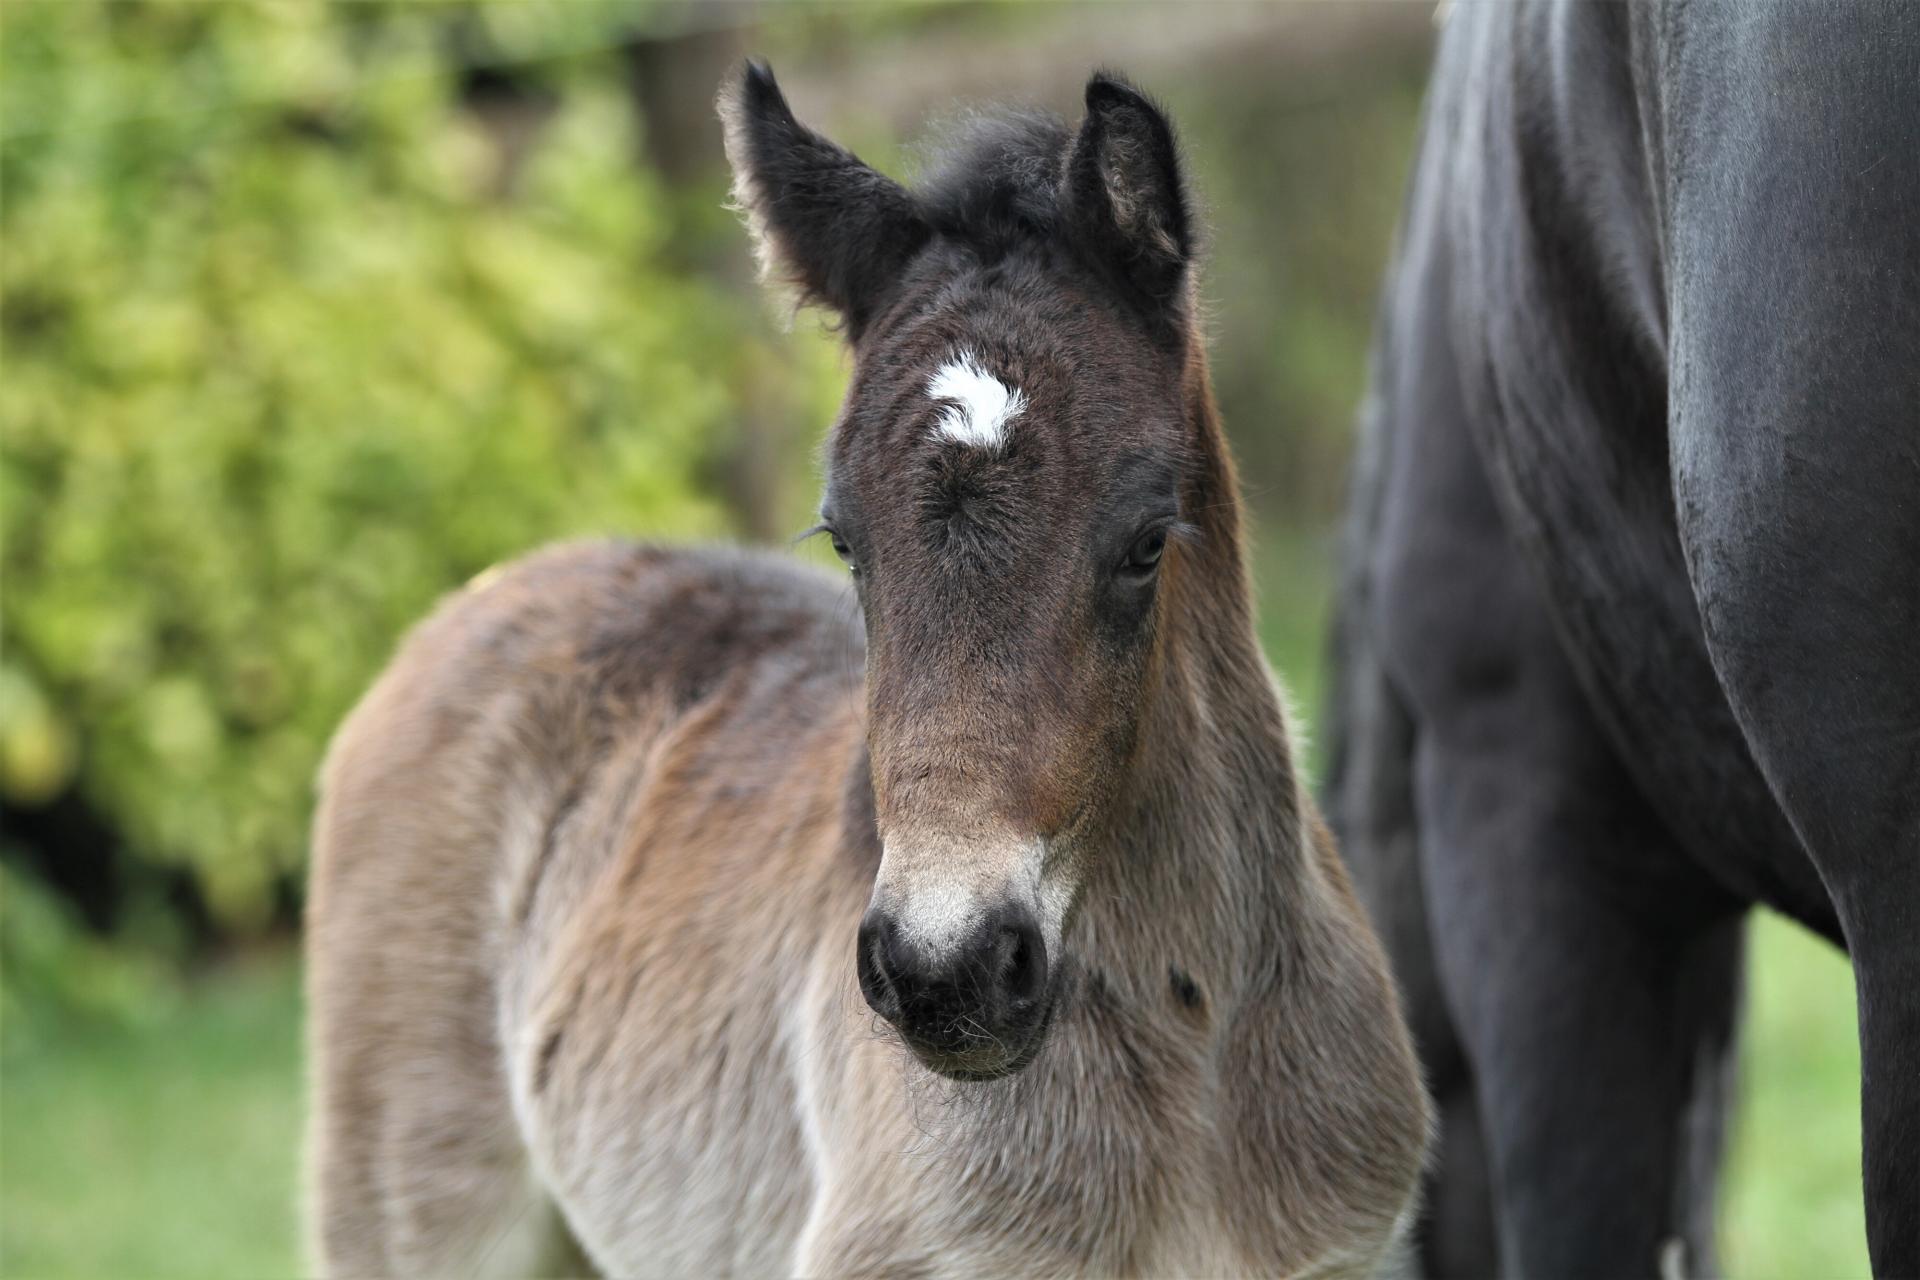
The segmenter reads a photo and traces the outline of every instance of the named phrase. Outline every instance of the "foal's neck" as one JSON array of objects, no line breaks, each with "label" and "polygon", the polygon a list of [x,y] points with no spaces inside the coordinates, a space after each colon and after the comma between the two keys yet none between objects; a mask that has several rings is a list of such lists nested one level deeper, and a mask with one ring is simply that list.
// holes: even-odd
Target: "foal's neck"
[{"label": "foal's neck", "polygon": [[1090,962],[1105,969],[1130,970],[1142,985],[1178,983],[1178,974],[1226,995],[1262,981],[1290,914],[1310,908],[1311,894],[1301,891],[1315,872],[1310,807],[1294,767],[1287,713],[1254,633],[1236,476],[1206,381],[1204,361],[1195,357],[1188,398],[1203,461],[1191,516],[1201,535],[1183,554],[1163,617],[1163,648],[1121,808],[1091,868],[1078,923]]}]

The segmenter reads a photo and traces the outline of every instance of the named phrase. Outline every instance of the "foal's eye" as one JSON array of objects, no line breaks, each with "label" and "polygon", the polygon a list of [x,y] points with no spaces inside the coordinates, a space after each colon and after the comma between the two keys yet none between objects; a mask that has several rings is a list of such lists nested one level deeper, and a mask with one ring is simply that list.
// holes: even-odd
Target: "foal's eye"
[{"label": "foal's eye", "polygon": [[829,536],[832,548],[835,553],[848,568],[851,573],[858,574],[858,567],[853,558],[852,550],[838,533],[829,531]]},{"label": "foal's eye", "polygon": [[1167,530],[1163,527],[1156,527],[1140,535],[1130,549],[1124,567],[1127,572],[1139,576],[1147,575],[1156,568],[1162,557],[1167,540]]}]

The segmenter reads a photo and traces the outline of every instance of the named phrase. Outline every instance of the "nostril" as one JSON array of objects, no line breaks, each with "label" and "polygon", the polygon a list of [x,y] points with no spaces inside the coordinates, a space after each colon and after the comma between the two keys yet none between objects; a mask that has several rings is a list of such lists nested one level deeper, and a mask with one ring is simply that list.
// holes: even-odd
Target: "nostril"
[{"label": "nostril", "polygon": [[857,940],[856,973],[861,992],[873,1010],[881,1016],[890,1020],[898,1018],[900,1010],[899,998],[888,964],[887,956],[890,946],[892,929],[890,921],[870,912],[860,927]]},{"label": "nostril", "polygon": [[1046,985],[1046,959],[1045,946],[1037,928],[1028,921],[1003,927],[997,949],[1003,958],[1002,981],[1010,1007],[1023,1008],[1039,1000]]}]

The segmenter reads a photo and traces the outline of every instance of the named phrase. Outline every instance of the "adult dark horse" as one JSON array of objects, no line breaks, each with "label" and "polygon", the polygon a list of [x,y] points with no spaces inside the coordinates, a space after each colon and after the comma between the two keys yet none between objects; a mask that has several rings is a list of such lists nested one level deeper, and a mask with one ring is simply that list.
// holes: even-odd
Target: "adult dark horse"
[{"label": "adult dark horse", "polygon": [[1850,950],[1858,987],[1868,1242],[1877,1275],[1920,1275],[1920,10],[1891,0],[1838,7],[1695,2],[1637,7],[1540,3],[1457,7],[1446,26],[1377,350],[1343,590],[1333,807],[1345,846],[1395,953],[1445,1120],[1423,1249],[1436,1273],[1605,1276],[1712,1268],[1712,1202],[1738,997],[1744,912],[1764,902]]}]

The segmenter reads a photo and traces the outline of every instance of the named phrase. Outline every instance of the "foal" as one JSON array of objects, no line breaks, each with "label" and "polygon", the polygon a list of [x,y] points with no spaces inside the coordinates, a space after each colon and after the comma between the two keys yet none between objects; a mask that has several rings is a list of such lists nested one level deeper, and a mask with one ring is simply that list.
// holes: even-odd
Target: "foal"
[{"label": "foal", "polygon": [[458,595],[417,631],[339,735],[323,777],[311,910],[313,1228],[326,1273],[495,1273],[589,1263],[608,1274],[1365,1275],[1391,1261],[1423,1156],[1426,1102],[1381,956],[1293,764],[1286,719],[1252,629],[1234,472],[1211,399],[1193,303],[1194,232],[1168,121],[1124,82],[1095,76],[1078,131],[1032,116],[980,125],[911,193],[795,121],[767,69],[750,65],[721,94],[727,149],[765,266],[838,315],[854,357],[853,384],[828,446],[822,524],[851,582],[760,555],[596,543],[547,550]]}]

